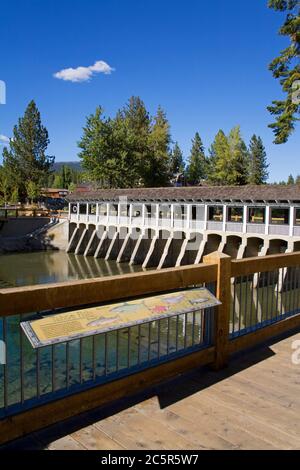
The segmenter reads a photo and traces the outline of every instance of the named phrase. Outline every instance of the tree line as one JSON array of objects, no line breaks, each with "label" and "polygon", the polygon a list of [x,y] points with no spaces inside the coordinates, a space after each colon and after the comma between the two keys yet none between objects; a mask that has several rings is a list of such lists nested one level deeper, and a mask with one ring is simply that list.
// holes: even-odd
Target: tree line
[{"label": "tree line", "polygon": [[239,126],[234,127],[227,136],[221,129],[217,134],[207,154],[198,131],[194,136],[190,152],[186,163],[178,142],[172,143],[169,123],[163,109],[159,107],[155,115],[151,116],[147,110],[143,101],[138,97],[131,97],[126,105],[113,118],[104,116],[103,109],[99,106],[94,113],[88,117],[83,131],[83,135],[77,146],[82,150],[79,154],[86,178],[108,188],[141,186],[148,187],[168,186],[180,181],[188,185],[197,185],[207,183],[215,185],[231,185],[264,184],[268,178],[268,166],[265,148],[260,137],[253,135],[248,148],[243,139]]},{"label": "tree line", "polygon": [[297,175],[295,178],[291,173],[288,177],[288,179],[286,181],[284,180],[279,181],[278,184],[281,185],[300,185],[300,175]]},{"label": "tree line", "polygon": [[50,174],[48,178],[48,188],[64,189],[68,189],[69,191],[73,191],[76,187],[76,186],[82,182],[82,172],[75,169],[64,163],[59,170],[54,170]]},{"label": "tree line", "polygon": [[40,113],[34,101],[30,102],[23,116],[13,130],[13,136],[8,147],[3,149],[3,164],[0,168],[0,197],[3,203],[9,201],[13,203],[27,199],[33,200],[38,197],[42,188],[47,187],[65,188],[73,190],[79,182],[91,182],[99,187],[108,188],[143,187],[157,187],[175,185],[201,185],[205,184],[226,185],[265,184],[268,178],[268,166],[266,154],[262,139],[254,134],[248,146],[243,140],[239,126],[234,127],[227,136],[221,129],[217,134],[211,146],[206,151],[198,131],[192,140],[189,154],[186,160],[178,143],[172,141],[169,122],[164,111],[160,106],[152,117],[140,97],[131,97],[124,107],[119,110],[114,117],[106,117],[102,108],[98,106],[94,114],[87,117],[82,136],[78,144],[83,173],[79,173],[65,165],[55,172],[53,168],[54,156],[48,155],[47,149],[50,142],[47,129],[42,123]]}]

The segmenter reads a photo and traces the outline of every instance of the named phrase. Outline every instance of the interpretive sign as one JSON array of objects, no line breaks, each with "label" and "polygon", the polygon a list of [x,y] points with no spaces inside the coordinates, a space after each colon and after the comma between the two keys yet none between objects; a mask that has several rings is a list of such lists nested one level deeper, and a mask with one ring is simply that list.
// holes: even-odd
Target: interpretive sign
[{"label": "interpretive sign", "polygon": [[38,348],[49,345],[68,341],[79,338],[90,336],[157,320],[177,315],[191,312],[202,311],[206,309],[221,304],[206,288],[195,288],[156,296],[146,297],[140,299],[71,311],[66,313],[57,314],[46,316],[41,319],[23,322],[21,324],[23,330],[34,348]]}]

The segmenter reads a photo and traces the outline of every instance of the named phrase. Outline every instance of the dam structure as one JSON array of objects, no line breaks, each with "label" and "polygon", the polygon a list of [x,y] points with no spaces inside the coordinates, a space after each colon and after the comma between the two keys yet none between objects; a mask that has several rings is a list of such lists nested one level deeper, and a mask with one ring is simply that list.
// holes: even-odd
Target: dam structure
[{"label": "dam structure", "polygon": [[140,265],[144,268],[159,268],[188,265],[200,263],[205,255],[217,251],[230,255],[234,259],[238,259],[280,253],[288,253],[300,250],[300,186],[261,185],[263,186],[224,187],[218,186],[118,189],[105,189],[73,192],[68,198],[69,206],[68,222],[69,227],[67,251],[77,254]]}]

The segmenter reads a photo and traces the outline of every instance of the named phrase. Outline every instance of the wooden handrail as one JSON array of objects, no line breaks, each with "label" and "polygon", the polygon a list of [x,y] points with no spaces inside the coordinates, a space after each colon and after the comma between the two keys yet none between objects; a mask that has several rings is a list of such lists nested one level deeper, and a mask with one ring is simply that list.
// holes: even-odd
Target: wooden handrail
[{"label": "wooden handrail", "polygon": [[300,265],[300,252],[296,252],[297,253],[278,254],[261,257],[257,257],[247,258],[239,260],[232,260],[231,265],[231,273],[232,277],[238,277],[255,273],[265,272],[269,272],[278,269],[286,267],[292,267]]},{"label": "wooden handrail", "polygon": [[190,266],[164,269],[155,271],[141,272],[126,275],[122,275],[52,284],[0,289],[0,316],[7,316],[25,313],[86,305],[122,299],[182,288],[194,285],[216,281],[218,269],[216,264],[209,265],[202,264]]},{"label": "wooden handrail", "polygon": [[[210,260],[208,264],[195,265],[122,275],[101,278],[97,278],[59,283],[3,289],[0,289],[0,316],[5,316],[31,312],[85,305],[116,300],[181,288],[191,285],[217,281],[218,269],[218,263],[212,261],[215,254],[211,254],[205,261]],[[273,255],[262,257],[247,258],[240,260],[231,260],[231,277],[239,277],[255,273],[271,271],[282,268],[300,265],[300,253],[294,253]],[[226,280],[221,278],[221,282],[225,284]]]}]

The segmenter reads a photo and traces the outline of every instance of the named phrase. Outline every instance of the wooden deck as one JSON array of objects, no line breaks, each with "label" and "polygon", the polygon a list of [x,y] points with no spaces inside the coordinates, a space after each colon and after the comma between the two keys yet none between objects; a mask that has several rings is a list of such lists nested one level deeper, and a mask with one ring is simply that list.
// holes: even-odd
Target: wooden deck
[{"label": "wooden deck", "polygon": [[293,340],[300,340],[300,333],[298,333],[243,354],[231,361],[230,366],[221,372],[213,372],[207,369],[178,378],[144,394],[118,402],[114,407],[108,407],[93,411],[33,434],[28,437],[8,445],[3,449],[99,450],[150,449],[156,450],[187,449],[300,449],[300,365],[293,365],[291,359]]}]

